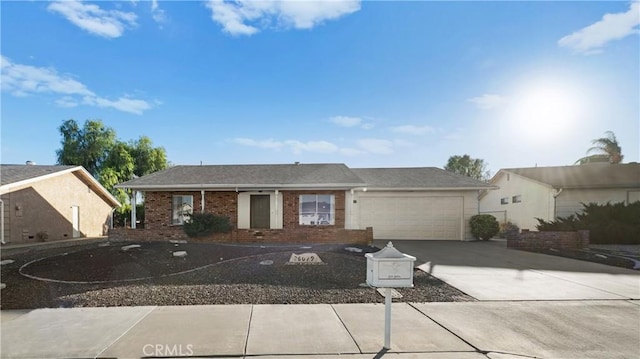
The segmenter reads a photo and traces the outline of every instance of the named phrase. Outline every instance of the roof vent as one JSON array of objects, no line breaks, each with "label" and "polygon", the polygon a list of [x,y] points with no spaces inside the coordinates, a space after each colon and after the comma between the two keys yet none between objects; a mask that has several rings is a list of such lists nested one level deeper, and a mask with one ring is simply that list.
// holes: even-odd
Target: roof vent
[{"label": "roof vent", "polygon": [[29,160],[27,162],[26,160],[26,165],[31,166],[36,165],[36,162]]},{"label": "roof vent", "polygon": [[294,161],[294,165],[300,165],[300,162],[296,161],[295,163]]}]

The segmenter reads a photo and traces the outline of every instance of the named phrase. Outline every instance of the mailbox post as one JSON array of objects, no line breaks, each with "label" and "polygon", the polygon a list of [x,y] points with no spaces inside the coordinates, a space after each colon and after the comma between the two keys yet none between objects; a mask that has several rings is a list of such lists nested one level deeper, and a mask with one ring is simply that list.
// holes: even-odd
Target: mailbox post
[{"label": "mailbox post", "polygon": [[392,301],[391,292],[391,288],[406,287],[413,287],[413,269],[416,258],[398,251],[390,241],[387,246],[378,252],[365,254],[367,261],[367,275],[366,280],[367,284],[373,287],[385,288],[385,330],[384,349],[390,349],[391,305]]}]

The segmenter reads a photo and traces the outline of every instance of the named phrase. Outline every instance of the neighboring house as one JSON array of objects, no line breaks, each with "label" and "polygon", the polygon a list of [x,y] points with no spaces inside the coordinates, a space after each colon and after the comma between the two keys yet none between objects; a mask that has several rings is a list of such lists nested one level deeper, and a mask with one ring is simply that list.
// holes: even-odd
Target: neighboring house
[{"label": "neighboring house", "polygon": [[491,185],[435,168],[403,168],[351,169],[343,164],[282,164],[278,165],[241,165],[177,166],[120,184],[116,187],[145,192],[145,231],[156,236],[175,237],[188,214],[195,211],[206,212],[229,217],[234,227],[230,239],[249,241],[257,238],[269,241],[307,242],[339,241],[355,237],[362,241],[369,227],[375,239],[441,239],[458,240],[471,239],[468,223],[469,218],[478,212],[478,195],[480,190],[495,188]]},{"label": "neighboring house", "polygon": [[524,229],[536,230],[536,217],[546,220],[552,220],[558,217],[565,217],[578,212],[583,208],[581,204],[594,202],[599,204],[623,202],[628,204],[640,200],[640,163],[622,164],[594,163],[585,165],[569,166],[502,169],[492,178],[491,183],[500,187],[498,190],[485,192],[480,195],[480,212],[494,214],[501,222],[507,220]]},{"label": "neighboring house", "polygon": [[0,192],[2,219],[2,240],[8,243],[19,243],[48,240],[47,241],[72,238],[101,236],[106,234],[111,220],[112,210],[121,204],[81,166],[49,166],[29,165],[0,165]]}]

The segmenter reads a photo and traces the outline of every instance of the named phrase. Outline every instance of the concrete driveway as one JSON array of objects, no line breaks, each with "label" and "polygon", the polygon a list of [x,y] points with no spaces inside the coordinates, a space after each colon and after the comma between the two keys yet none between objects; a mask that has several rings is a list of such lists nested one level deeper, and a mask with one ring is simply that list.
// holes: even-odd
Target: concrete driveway
[{"label": "concrete driveway", "polygon": [[[392,242],[400,251],[417,257],[416,266],[479,300],[551,300],[640,299],[640,271],[627,269],[560,257],[508,249],[505,241],[473,242],[449,241],[398,241]],[[380,247],[386,245],[387,241],[376,241],[376,245]]]}]

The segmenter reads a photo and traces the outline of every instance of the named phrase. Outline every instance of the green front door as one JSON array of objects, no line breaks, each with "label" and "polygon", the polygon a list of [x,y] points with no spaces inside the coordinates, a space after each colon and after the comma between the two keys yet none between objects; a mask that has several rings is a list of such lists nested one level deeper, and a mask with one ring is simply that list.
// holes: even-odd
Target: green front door
[{"label": "green front door", "polygon": [[270,228],[270,195],[250,195],[250,224],[251,228],[260,229],[266,229]]}]

